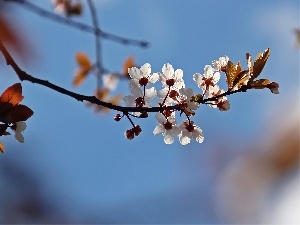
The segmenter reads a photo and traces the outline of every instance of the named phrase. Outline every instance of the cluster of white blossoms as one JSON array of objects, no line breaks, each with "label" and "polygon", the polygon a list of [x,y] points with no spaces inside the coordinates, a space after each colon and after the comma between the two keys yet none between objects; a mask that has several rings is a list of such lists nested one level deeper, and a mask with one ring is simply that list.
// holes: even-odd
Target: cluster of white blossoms
[{"label": "cluster of white blossoms", "polygon": [[[186,88],[183,78],[183,71],[180,69],[175,70],[171,64],[164,64],[162,68],[162,72],[154,73],[151,72],[151,66],[148,62],[139,68],[133,67],[128,70],[131,80],[129,81],[131,94],[123,98],[127,107],[134,107],[138,108],[147,107],[149,108],[153,106],[164,108],[164,109],[156,113],[155,117],[159,124],[153,130],[154,135],[163,134],[165,144],[172,144],[177,135],[181,144],[186,145],[193,139],[201,144],[204,139],[202,131],[191,119],[191,116],[195,115],[195,111],[200,107],[200,100],[205,100],[205,104],[209,105],[213,108],[218,108],[221,110],[228,110],[230,106],[226,96],[217,97],[224,92],[217,84],[220,78],[220,73],[227,65],[228,61],[228,57],[222,57],[217,60],[213,61],[213,66],[209,65],[205,66],[203,74],[195,73],[193,78],[197,85],[202,90],[202,94],[194,94],[192,88]],[[137,136],[141,131],[140,127],[133,125],[133,128],[125,132],[125,138],[132,139],[135,135]],[[132,115],[136,117],[140,117],[144,118],[149,116],[147,112],[134,112]],[[157,90],[152,85],[158,81],[162,82],[162,89]],[[177,111],[181,116],[185,117],[181,123],[178,123],[175,115]],[[158,99],[153,105],[153,99],[157,97]],[[135,127],[138,132],[135,132]],[[173,108],[168,106],[174,106]]]}]

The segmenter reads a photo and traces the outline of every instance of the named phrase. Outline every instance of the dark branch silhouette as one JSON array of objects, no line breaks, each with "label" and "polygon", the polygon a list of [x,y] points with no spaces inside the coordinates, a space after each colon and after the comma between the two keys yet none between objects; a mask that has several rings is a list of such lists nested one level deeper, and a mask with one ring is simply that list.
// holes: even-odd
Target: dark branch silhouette
[{"label": "dark branch silhouette", "polygon": [[[5,47],[0,39],[0,50],[5,58],[7,65],[11,66],[21,81],[28,81],[34,83],[36,83],[49,88],[63,94],[73,98],[79,101],[86,101],[111,109],[127,114],[129,112],[161,112],[166,109],[173,110],[180,110],[180,107],[177,105],[172,106],[156,107],[125,107],[116,105],[106,102],[100,100],[93,96],[82,95],[68,90],[54,84],[46,80],[40,79],[28,74],[19,67]],[[218,98],[239,92],[245,92],[252,87],[244,85],[240,89],[232,91],[227,91],[217,96],[210,98],[204,99],[200,99],[197,103],[204,104],[208,102],[218,100]]]}]

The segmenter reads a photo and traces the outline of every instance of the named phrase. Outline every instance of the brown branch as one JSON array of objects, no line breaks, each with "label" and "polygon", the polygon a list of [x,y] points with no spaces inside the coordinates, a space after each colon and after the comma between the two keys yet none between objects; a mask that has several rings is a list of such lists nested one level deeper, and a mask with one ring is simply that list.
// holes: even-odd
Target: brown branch
[{"label": "brown branch", "polygon": [[102,38],[117,42],[126,45],[135,45],[144,48],[149,47],[149,43],[145,41],[141,41],[133,39],[123,37],[106,32],[98,28],[97,28],[72,20],[69,19],[43,9],[36,5],[28,1],[24,0],[3,0],[6,2],[10,2],[17,3],[35,13],[41,16],[52,20],[81,30],[84,31],[95,34],[95,35],[100,34]]},{"label": "brown branch", "polygon": [[2,53],[6,61],[7,65],[10,65],[13,69],[21,81],[27,81],[41,85],[49,88],[62,94],[66,95],[75,99],[79,101],[86,101],[111,109],[121,112],[125,113],[132,112],[159,112],[166,109],[176,109],[177,105],[173,106],[159,107],[150,107],[152,108],[144,107],[125,107],[116,105],[106,102],[102,101],[98,99],[94,96],[88,96],[79,94],[68,90],[54,84],[46,80],[44,80],[40,79],[28,74],[19,67],[5,47],[2,42],[2,40],[0,40],[0,50]]},{"label": "brown branch", "polygon": [[200,99],[200,100],[196,102],[201,103],[207,103],[212,101],[216,101],[221,97],[227,96],[235,93],[241,92],[245,92],[250,89],[251,89],[253,88],[249,85],[242,85],[239,89],[235,90],[228,90],[225,92],[219,95],[209,98],[204,99]]}]

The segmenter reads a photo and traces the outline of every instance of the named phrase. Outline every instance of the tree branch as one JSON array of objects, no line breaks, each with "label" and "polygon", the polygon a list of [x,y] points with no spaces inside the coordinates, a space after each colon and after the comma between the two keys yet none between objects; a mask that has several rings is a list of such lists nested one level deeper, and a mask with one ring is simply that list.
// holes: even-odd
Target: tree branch
[{"label": "tree branch", "polygon": [[[102,101],[93,96],[82,95],[68,90],[54,84],[46,80],[40,79],[28,74],[19,67],[5,47],[0,39],[0,50],[4,57],[6,61],[7,65],[11,66],[21,81],[27,81],[41,85],[49,88],[62,94],[66,95],[75,99],[82,102],[86,101],[111,109],[128,114],[128,112],[161,112],[164,110],[181,110],[179,105],[159,107],[150,107],[152,108],[144,107],[126,107],[115,105],[111,103]],[[197,103],[204,104],[208,102],[218,100],[218,98],[229,95],[239,92],[244,92],[251,88],[250,86],[244,85],[239,89],[233,91],[229,90],[217,96],[205,99],[200,99]]]},{"label": "tree branch", "polygon": [[54,84],[46,80],[44,80],[40,79],[28,74],[19,67],[5,47],[2,42],[2,40],[0,40],[0,50],[2,53],[6,61],[7,65],[10,65],[13,69],[21,81],[27,81],[41,85],[49,88],[62,94],[66,95],[75,99],[79,101],[86,101],[111,109],[121,112],[125,113],[132,112],[159,112],[166,109],[176,109],[177,105],[173,106],[159,107],[150,107],[152,108],[144,107],[125,107],[116,105],[106,102],[102,101],[98,99],[94,96],[88,96],[79,94],[68,90]]},{"label": "tree branch", "polygon": [[97,35],[97,34],[101,35],[102,38],[117,42],[126,45],[133,45],[138,46],[144,48],[149,47],[149,43],[146,41],[141,41],[133,39],[123,37],[106,32],[98,28],[93,27],[80,22],[74,21],[43,9],[36,5],[26,0],[5,0],[3,1],[17,3],[23,6],[33,12],[39,15],[52,20],[56,22],[71,26],[72,27]]}]

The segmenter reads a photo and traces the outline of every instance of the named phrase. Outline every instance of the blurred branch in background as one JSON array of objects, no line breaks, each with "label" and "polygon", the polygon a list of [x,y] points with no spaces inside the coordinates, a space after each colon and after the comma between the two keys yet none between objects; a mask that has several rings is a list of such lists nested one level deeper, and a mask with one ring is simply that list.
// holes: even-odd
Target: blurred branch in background
[{"label": "blurred branch in background", "polygon": [[59,218],[60,223],[65,223],[69,221],[61,212],[59,205],[50,201],[51,197],[44,194],[44,189],[43,185],[44,178],[40,177],[37,172],[32,170],[24,163],[16,162],[7,159],[1,163],[0,168],[1,179],[0,184],[0,203],[1,201],[0,208],[1,212],[0,217],[0,224],[25,223],[53,223]]},{"label": "blurred branch in background", "polygon": [[[274,214],[274,199],[279,198],[284,184],[288,184],[290,180],[297,179],[299,184],[299,124],[299,110],[298,106],[291,108],[289,106],[278,109],[275,116],[268,122],[268,126],[264,137],[251,137],[252,143],[240,156],[234,159],[224,168],[219,177],[219,185],[216,192],[216,206],[220,216],[225,222],[242,224],[247,223],[257,223],[266,222],[278,223]],[[289,221],[292,225],[300,222],[300,217],[296,214],[295,216],[295,211],[299,206],[299,188],[297,193],[290,193],[294,196],[291,205],[290,214],[284,215],[284,218],[280,218],[286,225]],[[282,116],[285,112],[289,112],[287,116]],[[284,108],[284,112],[280,112]]]},{"label": "blurred branch in background", "polygon": [[149,43],[146,41],[141,41],[133,39],[123,37],[106,32],[96,27],[91,26],[83,23],[72,20],[70,18],[66,18],[52,12],[46,10],[26,0],[3,0],[1,1],[16,3],[25,8],[35,13],[40,16],[50,19],[56,22],[70,26],[81,30],[87,32],[95,34],[96,36],[100,34],[101,38],[106,39],[126,45],[133,45],[145,48],[149,47]]},{"label": "blurred branch in background", "polygon": [[300,46],[300,28],[296,28],[295,30],[294,28],[295,40],[295,44],[296,48],[299,48]]}]

